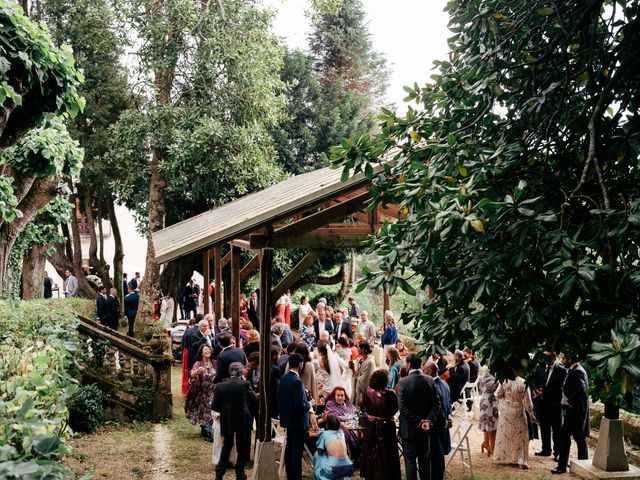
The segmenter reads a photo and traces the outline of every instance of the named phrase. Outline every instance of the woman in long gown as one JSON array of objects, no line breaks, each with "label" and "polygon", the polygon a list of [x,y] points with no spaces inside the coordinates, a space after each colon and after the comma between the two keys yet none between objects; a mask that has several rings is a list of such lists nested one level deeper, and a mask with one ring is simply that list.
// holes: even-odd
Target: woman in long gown
[{"label": "woman in long gown", "polygon": [[493,458],[496,463],[511,464],[517,464],[522,469],[528,469],[529,435],[525,411],[535,420],[530,393],[521,377],[514,380],[509,380],[498,386],[495,394],[496,398],[501,400],[499,414]]},{"label": "woman in long gown", "polygon": [[352,391],[352,379],[348,364],[339,355],[332,351],[328,344],[323,341],[319,341],[316,352],[318,360],[317,366],[316,377],[318,387],[319,395],[327,399],[329,395],[336,387],[342,387],[350,398]]},{"label": "woman in long gown", "polygon": [[498,400],[494,396],[499,384],[487,368],[484,374],[480,378],[479,385],[482,392],[479,402],[479,408],[480,412],[479,419],[479,428],[483,433],[483,442],[481,448],[481,454],[486,449],[490,457],[495,449],[496,437],[496,433],[498,422]]},{"label": "woman in long gown", "polygon": [[317,449],[314,455],[314,480],[345,480],[350,479],[353,472],[353,467],[347,453],[347,448],[343,434],[340,428],[340,420],[334,415],[328,415],[325,424],[325,429],[321,429],[316,444]]},{"label": "woman in long gown", "polygon": [[[325,412],[326,416],[330,415],[334,415],[341,421],[341,429],[344,434],[351,458],[359,458],[360,452],[360,443],[358,435],[354,430],[347,428],[347,424],[357,417],[357,408],[349,401],[347,391],[342,387],[337,385],[327,397],[325,405]],[[320,423],[326,422],[326,417]]]},{"label": "woman in long gown", "polygon": [[211,412],[211,405],[214,389],[214,385],[213,381],[216,373],[211,357],[212,351],[208,345],[204,344],[199,349],[197,355],[198,361],[196,361],[190,373],[190,383],[189,390],[185,403],[185,414],[188,421],[194,425],[200,425],[202,437],[212,442],[212,435],[211,433],[213,420]]},{"label": "woman in long gown", "polygon": [[363,398],[363,408],[367,415],[367,420],[362,445],[361,477],[371,480],[397,480],[401,479],[400,462],[397,445],[396,427],[394,417],[398,409],[398,400],[394,391],[388,388],[389,376],[386,369],[378,369],[371,375],[368,387]]}]

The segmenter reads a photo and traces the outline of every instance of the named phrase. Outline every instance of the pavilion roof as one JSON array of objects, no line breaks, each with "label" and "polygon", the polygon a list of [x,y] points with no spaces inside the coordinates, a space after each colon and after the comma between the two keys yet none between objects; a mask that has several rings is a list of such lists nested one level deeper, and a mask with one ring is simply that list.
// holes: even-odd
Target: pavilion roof
[{"label": "pavilion roof", "polygon": [[[258,230],[307,207],[311,207],[366,185],[370,182],[362,173],[349,177],[345,182],[341,181],[342,170],[329,167],[291,177],[263,190],[242,197],[203,213],[153,233],[153,239],[157,260],[161,264],[204,249],[213,247],[237,238],[242,235]],[[374,167],[374,173],[381,171],[382,165]]]}]

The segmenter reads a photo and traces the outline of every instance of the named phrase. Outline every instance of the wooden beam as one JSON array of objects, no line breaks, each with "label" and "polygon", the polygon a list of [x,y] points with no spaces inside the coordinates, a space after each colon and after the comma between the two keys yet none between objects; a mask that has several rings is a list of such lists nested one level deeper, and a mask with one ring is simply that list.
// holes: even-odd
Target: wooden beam
[{"label": "wooden beam", "polygon": [[245,240],[237,239],[236,239],[229,241],[230,245],[238,247],[244,250],[256,250],[251,248],[249,241]]},{"label": "wooden beam", "polygon": [[280,228],[276,230],[273,236],[278,237],[297,235],[301,235],[326,224],[344,217],[350,214],[361,210],[364,206],[364,202],[370,198],[370,194],[366,192],[344,201],[336,205],[328,207],[320,211],[307,216],[293,223]]},{"label": "wooden beam", "polygon": [[271,417],[272,405],[270,405],[271,396],[269,391],[270,387],[271,361],[271,344],[270,325],[272,297],[272,293],[271,289],[272,283],[273,249],[263,249],[260,256],[260,330],[261,334],[260,347],[260,373],[259,396],[259,412],[258,439],[262,442],[270,441],[271,437]]},{"label": "wooden beam", "polygon": [[290,289],[301,276],[304,275],[315,262],[327,252],[317,249],[315,249],[308,252],[285,276],[273,289],[273,298],[277,299],[281,297],[283,293]]},{"label": "wooden beam", "polygon": [[210,254],[209,250],[205,250],[202,255],[203,267],[204,286],[203,291],[203,307],[205,315],[210,313],[210,306],[209,285],[211,280],[210,275],[210,269],[209,262]]},{"label": "wooden beam", "polygon": [[231,246],[231,305],[230,314],[232,321],[232,332],[236,340],[236,345],[241,347],[240,336],[240,266],[241,259],[240,256],[240,248],[236,246]]},{"label": "wooden beam", "polygon": [[214,247],[214,276],[215,280],[214,309],[215,317],[216,321],[222,318],[223,306],[222,277],[222,267],[223,269],[221,254],[221,246]]},{"label": "wooden beam", "polygon": [[[231,260],[231,250],[229,250],[221,260],[221,267],[224,268]],[[215,247],[218,248],[222,248],[220,247]]]},{"label": "wooden beam", "polygon": [[348,234],[339,234],[307,235],[277,238],[272,238],[262,235],[253,235],[250,240],[252,248],[267,247],[277,249],[284,249],[288,248],[295,249],[301,248],[318,249],[351,248],[360,248],[364,246],[362,242],[366,242],[369,238],[369,234]]},{"label": "wooden beam", "polygon": [[314,235],[323,235],[336,234],[340,235],[345,234],[362,234],[366,235],[371,234],[374,232],[371,226],[367,224],[331,224],[325,227],[321,227],[308,233]]},{"label": "wooden beam", "polygon": [[244,281],[250,276],[259,268],[260,264],[260,256],[261,255],[257,254],[244,266],[240,272],[240,282]]}]

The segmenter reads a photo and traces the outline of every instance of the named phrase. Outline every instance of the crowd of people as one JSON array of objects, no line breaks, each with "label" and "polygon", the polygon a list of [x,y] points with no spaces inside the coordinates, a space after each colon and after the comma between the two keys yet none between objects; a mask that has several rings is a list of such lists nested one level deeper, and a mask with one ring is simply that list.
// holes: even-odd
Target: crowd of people
[{"label": "crowd of people", "polygon": [[[401,456],[407,478],[443,479],[446,456],[451,450],[452,409],[471,409],[475,400],[479,408],[478,428],[484,433],[481,451],[498,463],[528,468],[529,444],[536,423],[540,428],[542,448],[536,455],[553,457],[558,463],[552,474],[566,473],[572,436],[577,441],[579,459],[587,458],[586,438],[589,426],[586,373],[570,354],[564,354],[560,365],[554,352],[545,352],[546,363],[536,372],[534,383],[527,385],[521,377],[499,383],[486,366],[482,367],[469,347],[449,356],[436,352],[424,358],[405,346],[392,311],[385,311],[380,328],[375,325],[352,297],[348,299],[348,307],[332,307],[322,298],[312,307],[304,295],[295,306],[287,293],[277,300],[269,331],[260,332],[259,304],[256,291],[242,297],[239,342],[231,333],[232,320],[196,313],[188,302],[184,312],[194,313],[182,338],[182,390],[187,420],[199,427],[203,438],[214,443],[213,456],[218,479],[234,464],[237,479],[244,478],[244,469],[249,457],[252,429],[258,414],[261,337],[269,335],[270,381],[267,390],[272,415],[286,431],[285,465],[288,479],[301,479],[303,453],[313,454],[314,479],[349,478],[356,468],[365,479],[400,479]],[[113,328],[110,312],[119,302],[103,290],[97,302],[106,326]],[[480,392],[479,398],[468,398],[475,384]],[[131,295],[136,295],[135,285],[127,284]],[[291,322],[297,306],[297,322]]]}]

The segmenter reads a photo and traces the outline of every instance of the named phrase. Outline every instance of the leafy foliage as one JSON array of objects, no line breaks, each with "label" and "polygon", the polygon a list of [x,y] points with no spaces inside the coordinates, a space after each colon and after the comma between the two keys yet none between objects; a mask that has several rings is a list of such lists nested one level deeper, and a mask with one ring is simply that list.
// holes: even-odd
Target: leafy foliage
[{"label": "leafy foliage", "polygon": [[80,387],[73,397],[69,409],[69,424],[72,429],[77,432],[94,432],[97,428],[104,420],[104,397],[102,391],[94,384]]},{"label": "leafy foliage", "polygon": [[66,478],[66,473],[56,461],[69,450],[63,439],[69,434],[67,428],[67,404],[76,390],[75,381],[69,373],[77,343],[76,321],[71,305],[65,302],[49,300],[46,306],[41,302],[0,302],[0,446],[0,477],[10,479]]},{"label": "leafy foliage", "polygon": [[[145,230],[151,174],[148,154],[153,148],[163,152],[163,160],[159,166],[163,176],[170,179],[162,189],[166,202],[166,224],[172,224],[254,190],[268,186],[283,175],[274,162],[276,154],[267,129],[280,120],[285,99],[278,73],[282,63],[282,49],[270,31],[271,14],[250,2],[231,0],[215,3],[186,2],[173,0],[162,9],[151,9],[158,18],[148,14],[151,2],[126,2],[127,19],[132,22],[141,38],[139,75],[144,78],[175,65],[181,74],[174,79],[174,93],[164,104],[151,96],[156,86],[145,84],[144,94],[149,99],[141,109],[127,111],[113,129],[109,164],[119,175],[113,186],[137,216],[140,229]],[[167,34],[175,39],[169,48],[162,45]]]},{"label": "leafy foliage", "polygon": [[[632,331],[637,330],[639,233],[638,157],[640,150],[639,78],[632,61],[640,47],[639,2],[589,1],[554,2],[451,0],[447,5],[451,31],[449,59],[437,62],[438,71],[429,83],[405,88],[408,100],[420,105],[401,117],[384,108],[380,115],[382,132],[373,140],[358,138],[345,142],[333,152],[336,165],[374,177],[372,168],[386,151],[393,159],[373,181],[373,204],[398,204],[402,216],[395,224],[383,226],[372,247],[383,259],[378,270],[366,274],[370,286],[382,286],[391,293],[398,287],[410,292],[405,277],[409,268],[421,275],[423,288],[432,287],[434,296],[420,311],[404,314],[405,321],[414,320],[418,337],[449,347],[469,343],[501,378],[524,374],[530,366],[530,353],[566,347],[586,356],[593,342],[611,342],[611,329],[617,332],[622,318]],[[619,404],[620,395],[608,396],[612,388],[624,396],[630,385],[619,376],[617,367],[608,372],[598,361],[595,395]],[[630,357],[614,356],[631,379],[637,376]],[[615,333],[612,344],[617,345],[621,334]]]},{"label": "leafy foliage", "polygon": [[37,25],[25,17],[18,3],[5,0],[0,0],[0,23],[2,27],[0,38],[2,45],[0,67],[0,103],[6,109],[15,110],[9,119],[3,121],[2,145],[7,146],[14,142],[19,134],[37,124],[44,112],[61,113],[68,112],[71,117],[75,117],[84,107],[84,100],[78,93],[77,88],[84,78],[81,72],[75,69],[71,50],[66,47],[58,48],[53,45],[48,31],[41,25]]}]

